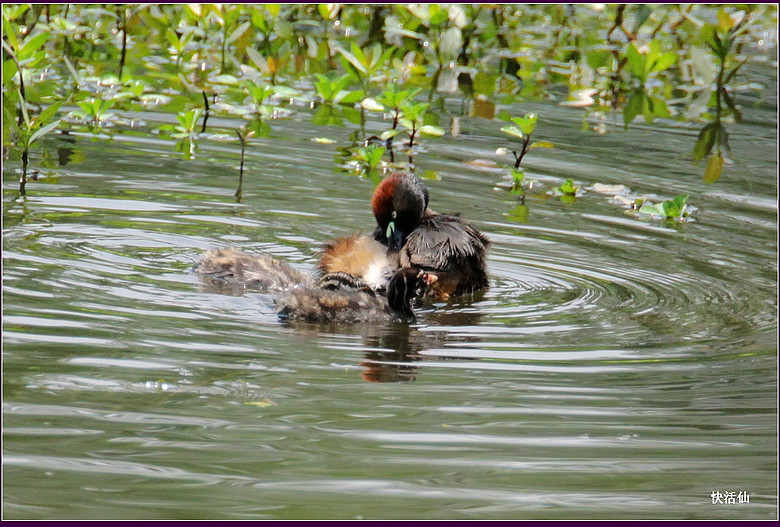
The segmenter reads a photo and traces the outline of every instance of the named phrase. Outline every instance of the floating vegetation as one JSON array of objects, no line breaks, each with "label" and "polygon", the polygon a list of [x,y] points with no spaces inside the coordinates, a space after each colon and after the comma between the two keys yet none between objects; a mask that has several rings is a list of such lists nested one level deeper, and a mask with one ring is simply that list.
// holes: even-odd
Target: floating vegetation
[{"label": "floating vegetation", "polygon": [[665,200],[657,205],[650,202],[644,202],[638,210],[639,214],[647,214],[655,216],[659,216],[666,219],[682,221],[689,216],[687,203],[688,195],[680,195],[670,200]]},{"label": "floating vegetation", "polygon": [[[350,126],[358,132],[344,151],[336,165],[350,164],[360,176],[373,177],[386,166],[414,168],[414,156],[425,150],[420,141],[434,141],[448,132],[440,121],[452,99],[459,95],[475,117],[505,121],[495,129],[519,141],[519,146],[504,150],[514,154],[509,191],[523,200],[528,183],[521,161],[532,148],[554,146],[549,141],[530,141],[539,118],[534,112],[512,117],[505,109],[517,103],[544,99],[581,110],[586,127],[597,133],[620,132],[608,115],[621,114],[623,127],[630,127],[640,115],[647,124],[662,119],[703,123],[692,150],[692,160],[705,162],[703,179],[708,185],[717,182],[730,163],[727,125],[741,119],[739,95],[764,88],[740,79],[744,64],[774,57],[767,34],[777,24],[777,5],[742,4],[738,6],[586,4],[486,5],[432,4],[143,4],[139,5],[67,4],[3,4],[3,145],[22,159],[25,174],[31,145],[49,132],[73,130],[109,137],[129,122],[122,113],[149,109],[176,114],[178,124],[152,124],[152,131],[172,140],[185,159],[197,155],[197,141],[219,140],[233,133],[230,128],[206,133],[211,116],[237,117],[246,121],[240,146],[243,154],[252,138],[273,136],[273,121],[311,110],[311,122],[317,126]],[[368,129],[366,113],[381,114],[385,128]],[[569,198],[577,194],[565,184],[557,189]],[[64,120],[57,115],[63,105],[68,108]],[[450,130],[457,139],[455,123]]]}]

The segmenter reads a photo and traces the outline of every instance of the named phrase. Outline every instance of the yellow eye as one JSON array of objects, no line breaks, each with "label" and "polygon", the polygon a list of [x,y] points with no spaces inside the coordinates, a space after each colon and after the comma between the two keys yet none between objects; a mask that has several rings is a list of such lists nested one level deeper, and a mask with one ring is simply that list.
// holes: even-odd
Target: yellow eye
[{"label": "yellow eye", "polygon": [[392,217],[392,219],[396,219],[397,215],[397,212],[394,210],[393,210],[391,215]]}]

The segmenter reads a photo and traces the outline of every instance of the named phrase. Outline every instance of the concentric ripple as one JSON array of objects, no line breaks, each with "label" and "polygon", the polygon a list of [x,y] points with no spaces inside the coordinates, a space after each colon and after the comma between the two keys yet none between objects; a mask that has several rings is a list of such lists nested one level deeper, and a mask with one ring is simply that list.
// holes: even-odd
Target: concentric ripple
[{"label": "concentric ripple", "polygon": [[[520,262],[515,249],[498,246],[491,258],[492,287],[487,300],[490,317],[500,324],[556,334],[555,344],[572,344],[585,340],[613,345],[642,345],[667,342],[673,336],[679,341],[720,339],[748,329],[761,331],[772,329],[776,315],[776,305],[755,299],[771,290],[771,283],[758,280],[735,281],[738,269],[729,269],[727,261],[701,263],[693,256],[675,259],[660,253],[654,260],[619,251],[604,251],[598,240],[562,238],[560,242],[540,244],[538,254],[526,253]],[[564,333],[571,334],[571,339],[561,338]]]}]

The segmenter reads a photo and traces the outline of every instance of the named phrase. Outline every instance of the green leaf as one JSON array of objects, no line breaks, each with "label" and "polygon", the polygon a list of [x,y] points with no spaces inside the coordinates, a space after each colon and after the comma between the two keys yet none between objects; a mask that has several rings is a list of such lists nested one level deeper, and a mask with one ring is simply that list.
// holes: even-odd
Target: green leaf
[{"label": "green leaf", "polygon": [[27,104],[26,100],[22,97],[19,89],[16,90],[19,95],[18,101],[22,112],[23,119],[25,123],[28,133],[31,128],[31,121],[29,115]]},{"label": "green leaf", "polygon": [[379,146],[374,148],[374,149],[371,153],[370,162],[372,166],[376,166],[380,163],[383,155],[387,149],[383,146]]},{"label": "green leaf", "polygon": [[402,99],[401,94],[405,92],[399,92],[395,83],[392,83],[375,98],[377,102],[389,110],[398,107]]},{"label": "green leaf", "polygon": [[269,85],[258,85],[251,81],[244,82],[244,86],[247,91],[255,104],[261,104],[269,97],[274,93],[273,87]]},{"label": "green leaf", "polygon": [[341,91],[345,89],[349,85],[351,80],[351,75],[345,74],[331,81],[331,89],[334,94],[336,94]]},{"label": "green leaf", "polygon": [[652,72],[659,72],[665,70],[678,61],[678,55],[672,52],[668,52],[663,54],[655,61],[650,70]]},{"label": "green leaf", "polygon": [[672,117],[667,106],[665,101],[659,98],[655,97],[649,97],[655,117],[668,119]]},{"label": "green leaf", "polygon": [[109,109],[113,106],[114,102],[113,100],[102,100],[99,105],[98,108],[98,115],[102,115],[103,114]]},{"label": "green leaf", "polygon": [[49,121],[57,112],[61,106],[65,101],[63,100],[54,103],[42,111],[36,119],[37,122],[43,124]]},{"label": "green leaf", "polygon": [[17,125],[17,117],[15,113],[16,100],[11,98],[13,94],[11,92],[2,94],[2,106],[3,118],[4,120],[3,125],[11,125],[15,128]]},{"label": "green leaf", "polygon": [[268,137],[271,133],[271,127],[264,121],[254,120],[248,124],[247,128],[253,132],[256,137]]},{"label": "green leaf", "polygon": [[14,26],[9,19],[7,15],[7,11],[3,9],[3,31],[7,39],[10,44],[11,49],[11,53],[15,53],[19,49],[19,45],[14,28]]},{"label": "green leaf", "polygon": [[373,144],[366,145],[368,146],[358,148],[355,153],[359,159],[363,161],[371,168],[373,168],[379,165],[386,150],[385,146],[380,146]]},{"label": "green leaf", "polygon": [[61,120],[57,120],[53,122],[40,128],[30,136],[28,143],[30,145],[58,126]]},{"label": "green leaf", "polygon": [[16,5],[10,4],[3,4],[3,14],[9,21],[13,21],[28,11],[31,5],[27,4]]},{"label": "green leaf", "polygon": [[358,68],[343,55],[339,58],[339,62],[347,73],[359,81],[364,76]]},{"label": "green leaf", "polygon": [[506,214],[508,220],[527,223],[530,210],[526,204],[520,203],[513,209]]},{"label": "green leaf", "polygon": [[257,68],[266,73],[269,71],[268,65],[267,61],[264,56],[260,54],[257,50],[250,46],[246,48],[246,52],[251,61],[257,66]]},{"label": "green leaf", "polygon": [[718,27],[721,31],[726,32],[730,30],[734,27],[734,21],[731,16],[722,9],[719,9],[717,13]]},{"label": "green leaf", "polygon": [[696,143],[693,149],[692,158],[695,161],[699,161],[705,158],[711,152],[714,145],[720,134],[720,130],[722,126],[719,122],[711,122],[704,126],[700,132]]},{"label": "green leaf", "polygon": [[361,107],[367,110],[380,112],[385,111],[385,106],[379,103],[375,98],[367,97],[361,101]]},{"label": "green leaf", "polygon": [[333,103],[344,104],[353,104],[363,99],[365,93],[361,90],[350,91],[340,90],[333,99]]},{"label": "green leaf", "polygon": [[227,74],[219,74],[214,79],[214,83],[232,86],[238,85],[239,81],[235,76]]},{"label": "green leaf", "polygon": [[180,39],[178,35],[172,28],[168,28],[165,34],[166,38],[171,45],[173,47],[180,51],[181,48],[181,43]]},{"label": "green leaf", "polygon": [[248,139],[254,135],[254,131],[250,127],[242,126],[235,129],[235,131],[239,141],[242,145],[245,144]]},{"label": "green leaf", "polygon": [[496,117],[499,121],[500,120],[507,122],[511,121],[512,117],[510,113],[509,112],[505,110],[500,110],[502,111],[497,112]]},{"label": "green leaf", "polygon": [[537,141],[530,144],[529,149],[538,148],[554,148],[554,144],[552,142],[546,141]]},{"label": "green leaf", "polygon": [[384,131],[380,136],[381,139],[386,141],[387,140],[393,138],[398,134],[403,132],[403,130],[397,129],[391,129]]},{"label": "green leaf", "polygon": [[518,189],[522,188],[522,183],[525,176],[525,172],[521,169],[517,169],[513,167],[511,169],[511,173],[513,180],[513,188]]},{"label": "green leaf", "polygon": [[82,110],[86,116],[94,116],[93,101],[86,101],[84,102],[77,102],[77,104]]},{"label": "green leaf", "polygon": [[367,73],[366,68],[359,58],[353,53],[340,48],[339,51],[342,55],[353,67],[356,71],[364,75]]},{"label": "green leaf", "polygon": [[231,34],[226,41],[229,45],[234,42],[240,38],[247,30],[251,25],[251,23],[247,21],[238,26]]},{"label": "green leaf", "polygon": [[662,206],[657,204],[645,203],[639,208],[638,212],[644,214],[652,215],[665,216],[665,213]]},{"label": "green leaf", "polygon": [[643,83],[646,78],[645,63],[646,57],[640,54],[634,42],[632,42],[628,47],[626,54],[628,71],[631,73]]},{"label": "green leaf", "polygon": [[362,48],[352,41],[351,46],[351,52],[358,60],[362,65],[366,65],[370,61],[367,61],[366,56]]},{"label": "green leaf", "polygon": [[706,164],[706,168],[704,173],[703,180],[706,184],[711,184],[716,182],[720,177],[724,163],[724,159],[718,152],[709,157]]},{"label": "green leaf", "polygon": [[270,29],[268,24],[265,19],[264,13],[258,9],[257,9],[252,12],[251,19],[252,24],[263,32],[263,33],[268,34]]},{"label": "green leaf", "polygon": [[331,88],[331,84],[330,80],[324,75],[320,73],[315,73],[314,86],[317,94],[326,101],[331,101],[333,94]]},{"label": "green leaf", "polygon": [[174,125],[170,124],[164,124],[162,125],[161,125],[156,128],[158,131],[167,132],[173,132],[176,128]]},{"label": "green leaf", "polygon": [[435,4],[431,4],[430,7],[431,14],[430,21],[430,26],[437,26],[441,24],[447,20],[449,16],[448,10],[442,8]]},{"label": "green leaf", "polygon": [[525,135],[531,135],[535,128],[536,124],[538,120],[538,115],[533,113],[529,113],[522,117],[515,117],[510,120],[520,127],[521,132]]},{"label": "green leaf", "polygon": [[80,86],[81,82],[80,76],[70,61],[66,56],[63,56],[64,63],[70,74],[77,86]]},{"label": "green leaf", "polygon": [[318,10],[321,17],[327,20],[333,20],[336,16],[341,6],[338,4],[317,4]]},{"label": "green leaf", "polygon": [[419,132],[425,135],[438,137],[444,135],[445,131],[441,128],[437,126],[431,125],[424,125],[419,128]]},{"label": "green leaf", "polygon": [[2,84],[4,85],[9,83],[17,72],[17,65],[13,59],[9,59],[3,62],[2,71],[2,77],[3,75]]},{"label": "green leaf", "polygon": [[345,118],[351,123],[357,125],[361,125],[361,112],[351,107],[347,106],[341,106],[340,108]]},{"label": "green leaf", "polygon": [[646,95],[643,88],[638,88],[632,92],[623,110],[624,122],[625,127],[627,128],[637,115],[643,113]]},{"label": "green leaf", "polygon": [[474,77],[472,86],[475,94],[481,94],[490,97],[495,93],[496,87],[497,75],[479,72]]},{"label": "green leaf", "polygon": [[667,200],[662,203],[662,208],[666,218],[678,218],[683,216],[686,207],[688,196],[686,195],[679,195],[672,200]]},{"label": "green leaf", "polygon": [[519,138],[523,138],[524,136],[521,130],[518,128],[514,126],[505,126],[500,129],[500,131]]},{"label": "green leaf", "polygon": [[410,121],[417,121],[420,117],[424,115],[430,105],[429,103],[419,103],[415,104],[409,101],[405,101],[405,102],[401,104],[401,108],[404,118]]},{"label": "green leaf", "polygon": [[643,99],[642,115],[644,116],[645,122],[649,124],[653,122],[656,116],[654,109],[653,99],[646,95]]},{"label": "green leaf", "polygon": [[730,43],[728,38],[725,34],[721,40],[721,38],[716,27],[712,25],[706,24],[702,30],[702,37],[705,42],[710,48],[716,56],[722,60],[724,60],[728,54]]},{"label": "green leaf", "polygon": [[573,179],[569,178],[559,188],[559,190],[566,195],[575,195],[578,189],[574,184]]},{"label": "green leaf", "polygon": [[46,32],[47,33],[40,33],[33,37],[26,39],[23,43],[21,48],[18,53],[17,58],[22,61],[28,58],[41,48],[49,38],[50,34]]}]

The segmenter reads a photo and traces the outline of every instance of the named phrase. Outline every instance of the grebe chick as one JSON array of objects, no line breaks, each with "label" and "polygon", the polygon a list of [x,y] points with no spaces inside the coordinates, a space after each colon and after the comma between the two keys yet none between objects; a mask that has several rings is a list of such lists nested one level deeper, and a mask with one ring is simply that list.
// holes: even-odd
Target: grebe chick
[{"label": "grebe chick", "polygon": [[290,289],[300,284],[307,284],[311,282],[311,278],[306,274],[295,269],[287,263],[263,254],[254,255],[232,248],[211,249],[204,253],[199,263],[195,265],[194,271],[200,275],[202,279],[210,285],[232,287],[240,286],[253,290],[285,290]]},{"label": "grebe chick", "polygon": [[398,261],[388,257],[387,248],[383,245],[369,236],[359,234],[355,234],[350,236],[340,237],[329,243],[324,247],[316,268],[322,273],[324,278],[329,276],[332,280],[338,275],[342,281],[352,279],[360,282],[377,292],[385,291],[391,278],[398,267]]},{"label": "grebe chick", "polygon": [[429,289],[427,296],[447,300],[452,296],[475,292],[488,286],[485,258],[490,241],[472,225],[458,215],[440,214],[428,209],[429,196],[427,188],[421,179],[411,174],[394,173],[383,180],[375,191],[372,200],[372,208],[378,225],[373,236],[380,243],[387,247],[389,258],[398,257],[400,267],[414,267],[435,273],[438,278],[437,284]]},{"label": "grebe chick", "polygon": [[334,289],[310,286],[294,288],[280,298],[278,302],[280,318],[287,320],[322,323],[397,322],[413,322],[416,318],[411,305],[413,300],[425,293],[428,287],[437,281],[437,276],[419,269],[405,268],[397,271],[389,281],[386,297],[376,293],[368,286],[355,289],[347,286]]}]

